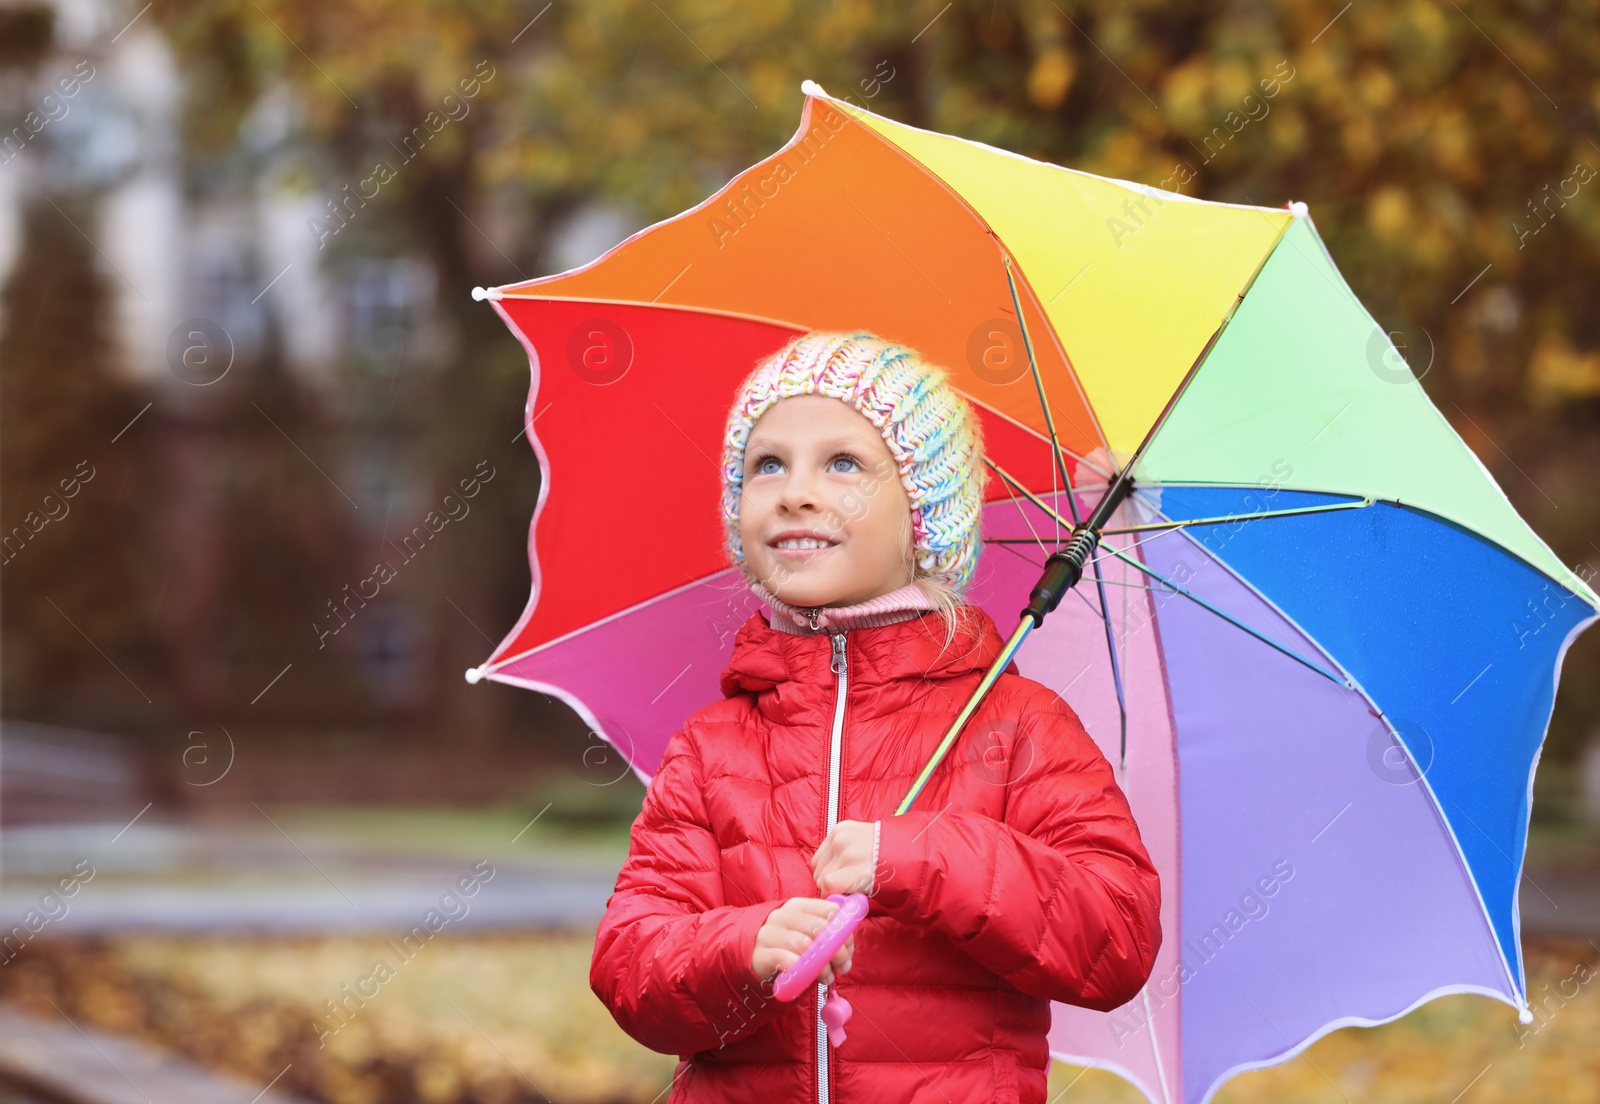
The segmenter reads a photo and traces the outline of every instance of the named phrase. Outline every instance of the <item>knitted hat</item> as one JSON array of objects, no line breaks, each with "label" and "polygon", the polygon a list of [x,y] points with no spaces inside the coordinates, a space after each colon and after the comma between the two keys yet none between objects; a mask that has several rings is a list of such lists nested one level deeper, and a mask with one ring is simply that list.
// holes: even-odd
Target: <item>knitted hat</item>
[{"label": "knitted hat", "polygon": [[920,571],[963,593],[972,579],[980,548],[979,533],[984,485],[982,428],[973,409],[950,385],[945,371],[910,349],[866,332],[811,332],[797,337],[759,364],[743,382],[727,419],[722,462],[722,506],[727,550],[736,566],[745,564],[738,522],[746,448],[754,423],[782,398],[814,393],[838,398],[866,417],[880,431],[897,466],[911,506],[914,549]]}]

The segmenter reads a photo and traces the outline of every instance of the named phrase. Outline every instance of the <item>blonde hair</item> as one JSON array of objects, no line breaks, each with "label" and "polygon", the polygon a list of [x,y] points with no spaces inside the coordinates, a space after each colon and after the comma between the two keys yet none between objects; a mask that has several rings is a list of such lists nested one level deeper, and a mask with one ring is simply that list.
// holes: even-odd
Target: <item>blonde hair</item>
[{"label": "blonde hair", "polygon": [[936,572],[917,564],[913,548],[907,555],[908,565],[911,569],[911,582],[917,585],[930,599],[944,627],[944,640],[941,646],[941,655],[950,645],[963,622],[967,622],[969,627],[975,627],[978,621],[976,614],[978,608],[967,602],[964,589],[953,584]]}]

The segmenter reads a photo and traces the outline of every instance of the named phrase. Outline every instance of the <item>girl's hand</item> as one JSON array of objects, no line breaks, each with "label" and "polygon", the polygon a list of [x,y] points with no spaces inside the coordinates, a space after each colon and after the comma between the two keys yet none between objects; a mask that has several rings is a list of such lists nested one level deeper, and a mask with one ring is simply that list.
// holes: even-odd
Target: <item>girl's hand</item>
[{"label": "girl's hand", "polygon": [[[772,912],[757,932],[751,965],[752,972],[758,981],[767,982],[794,964],[839,908],[836,904],[822,899],[791,897]],[[854,946],[853,932],[839,948],[816,980],[823,984],[832,985],[836,972],[842,974],[850,969]]]},{"label": "girl's hand", "polygon": [[876,828],[873,822],[845,820],[838,822],[814,855],[812,861],[814,877],[820,893],[824,898],[832,894],[871,893],[876,876],[873,866]]}]

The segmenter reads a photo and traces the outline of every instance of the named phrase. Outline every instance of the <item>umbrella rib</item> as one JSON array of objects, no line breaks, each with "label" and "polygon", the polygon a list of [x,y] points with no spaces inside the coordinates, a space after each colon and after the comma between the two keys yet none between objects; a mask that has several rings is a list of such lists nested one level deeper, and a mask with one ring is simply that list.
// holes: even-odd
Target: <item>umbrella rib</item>
[{"label": "umbrella rib", "polygon": [[[987,412],[995,418],[1014,426],[1023,433],[1044,442],[1047,438],[1035,426],[1020,422],[1014,417],[975,396],[970,392],[962,390],[962,394],[973,407]],[[1068,457],[1076,461],[1079,466],[1107,480],[1114,478],[1114,473],[1107,473],[1101,464],[1092,458],[1062,445],[1061,451]],[[1109,483],[1081,483],[1076,486],[1079,491],[1095,489],[1103,490],[1109,488]],[[1105,451],[1097,448],[1096,452]]]},{"label": "umbrella rib", "polygon": [[[1132,543],[1121,550],[1125,552],[1143,545],[1177,530],[1168,529]],[[1116,548],[1107,542],[1102,542],[1098,547],[1104,550],[1103,554],[1097,555],[1088,562],[1092,564],[1097,564],[1108,556],[1117,552]]]},{"label": "umbrella rib", "polygon": [[983,538],[988,543],[1000,544],[1005,550],[1010,552],[1031,566],[1043,571],[1044,565],[1034,562],[1017,549],[1009,546],[1013,544],[1027,544],[1032,543],[1026,538],[1005,539],[989,538]]},{"label": "umbrella rib", "polygon": [[[1057,471],[1064,486],[1075,530],[1083,524],[1076,502],[1076,495],[1063,456],[1051,409],[1046,397],[1041,373],[1038,366],[1014,279],[1009,252],[1003,252],[1002,257],[1010,291],[1036,391],[1050,439],[1053,462],[1053,482]],[[1120,766],[1125,772],[1127,739],[1127,706],[1116,640],[1116,630],[1112,623],[1108,601],[1098,563],[1093,563],[1094,575],[1119,711]],[[1059,547],[1062,522],[1059,513],[1052,511],[1057,521],[1057,542]],[[1108,443],[1107,452],[1111,455]]]},{"label": "umbrella rib", "polygon": [[1131,589],[1141,589],[1149,591],[1155,591],[1159,589],[1143,583],[1131,583],[1117,580],[1107,579],[1105,581],[1106,585]]},{"label": "umbrella rib", "polygon": [[1246,297],[1293,222],[1291,217],[1278,231],[1271,248],[1265,250],[1251,276],[1203,347],[1154,422],[1129,459],[1126,469],[1130,472],[1143,456],[1158,433],[1164,426]]},{"label": "umbrella rib", "polygon": [[[1009,264],[1010,254],[1009,249],[999,235],[983,216],[974,207],[971,201],[948,183],[944,178],[899,144],[870,126],[862,125],[860,120],[854,117],[853,111],[862,111],[871,115],[863,109],[850,104],[851,110],[843,113],[855,121],[866,135],[880,143],[887,152],[894,157],[905,162],[928,177],[941,190],[945,193],[959,206],[963,208],[976,225],[980,226],[995,244],[1007,265],[1008,270],[1007,275],[1010,280]],[[1082,388],[1081,382],[1071,370],[1070,361],[1057,338],[1056,345],[1062,356],[1063,360],[1067,362],[1072,381],[1083,401],[1085,413],[1089,416],[1094,432],[1090,433],[1069,416],[1075,428],[1086,437],[1097,438],[1105,448],[1108,458],[1111,454],[1109,442],[1101,425]],[[1041,312],[1048,316],[1036,292],[1032,295],[1035,302],[1040,304]],[[838,105],[844,103],[833,96],[826,97]],[[1018,313],[1019,327],[1022,322],[1020,307]],[[1015,299],[1015,289],[1013,283],[1013,296]],[[1027,283],[1027,278],[1024,274],[1023,281]],[[790,145],[795,144],[792,139]]]},{"label": "umbrella rib", "polygon": [[[1287,222],[1279,230],[1271,248],[1265,251],[1245,286],[1239,293],[1148,431],[1134,451],[1127,464],[1117,475],[1116,486],[1131,478],[1133,469],[1170,416],[1250,290],[1291,223]],[[1098,559],[1092,559],[1086,566],[1092,568],[1099,590],[1108,646],[1118,701],[1121,733],[1121,768],[1126,769],[1127,716],[1125,698],[1115,640],[1115,633],[1109,616]],[[1237,621],[1233,623],[1338,682],[1344,682],[1323,669]],[[1027,340],[1020,304],[1017,308],[1018,325],[1022,328],[1036,382],[1039,378],[1037,367],[1032,360],[1031,344]],[[1144,571],[1149,570],[1126,554],[1110,549],[1118,557]],[[1039,396],[1044,409],[1047,425],[1051,425],[1049,408],[1039,384]],[[1012,280],[1009,256],[1005,256],[1007,276],[1011,283],[1013,299],[1016,303],[1015,284]],[[1059,446],[1052,427],[1052,447],[1060,464]],[[1076,506],[1069,486],[1068,496],[1076,519]],[[1107,441],[1107,451],[1115,468],[1115,457]],[[1208,604],[1189,594],[1192,599],[1209,608]],[[1226,615],[1213,608],[1213,612],[1230,620]]]},{"label": "umbrella rib", "polygon": [[1340,686],[1347,689],[1354,688],[1350,682],[1259,631],[1247,625],[1134,559],[1114,549],[1113,553],[1138,570],[1147,574],[1170,588],[1176,593],[1188,598],[1195,603]]},{"label": "umbrella rib", "polygon": [[1044,552],[1048,556],[1050,552],[1032,524],[1026,513],[1022,508],[1020,499],[1012,499],[1019,511],[1019,514],[1030,530],[1034,541],[1036,542],[1041,552]]},{"label": "umbrella rib", "polygon": [[1052,412],[1045,395],[1042,377],[1037,365],[1030,337],[1012,274],[1010,256],[1003,253],[1002,260],[1005,268],[1010,292],[1036,392],[1044,417],[1052,448],[1054,471],[1058,473],[1068,495],[1068,503],[1075,525],[1081,522],[1076,503],[1074,490],[1062,456],[1059,438],[1055,428]]},{"label": "umbrella rib", "polygon": [[1184,527],[1213,525],[1242,521],[1249,521],[1333,511],[1364,508],[1373,504],[1376,500],[1371,497],[1356,501],[1257,513],[1160,522],[1106,529],[1102,530],[1102,536],[1127,534],[1159,529],[1168,530]]},{"label": "umbrella rib", "polygon": [[[1344,688],[1354,688],[1350,682],[1221,610],[1145,565],[1135,558],[1108,545],[1103,545],[1108,551],[1134,568],[1164,584],[1170,591],[1186,598],[1252,636]],[[986,462],[1005,480],[1042,510],[1049,512],[1050,508],[1003,470],[985,458]]]},{"label": "umbrella rib", "polygon": [[[1361,697],[1372,714],[1380,719],[1398,745],[1405,750],[1408,760],[1419,777],[1421,786],[1440,821],[1445,827],[1454,848],[1461,853],[1462,845],[1454,823],[1443,808],[1443,802],[1400,735],[1393,721],[1368,690],[1353,677],[1344,684]],[[1213,556],[1214,562],[1240,585],[1250,592],[1260,604],[1281,618],[1315,647],[1328,654],[1314,635],[1299,623],[1256,585],[1219,557]],[[1522,996],[1522,1007],[1526,1007],[1526,981],[1520,958],[1515,962],[1502,953],[1499,958],[1513,992]],[[1463,851],[1462,863],[1481,910],[1484,922],[1493,939],[1494,924],[1485,895],[1477,877],[1467,865]]]},{"label": "umbrella rib", "polygon": [[1087,608],[1097,619],[1106,620],[1108,616],[1107,611],[1103,608],[1097,609],[1093,603],[1081,588],[1073,587],[1071,592],[1082,600]]},{"label": "umbrella rib", "polygon": [[[997,543],[1036,569],[1043,570],[1045,565],[1036,563],[1014,548],[1010,548],[1010,544],[1029,544],[1029,540],[1024,538],[1008,539],[984,538],[990,543]],[[1078,596],[1085,604],[1093,616],[1098,619],[1104,616],[1103,611],[1095,608],[1091,600],[1085,595],[1081,589],[1073,588],[1072,593]],[[1119,584],[1123,585],[1135,585],[1133,584]],[[1149,587],[1143,589],[1155,589]]]},{"label": "umbrella rib", "polygon": [[[1033,561],[1010,545],[1026,545],[1035,543],[1032,538],[982,538],[984,543],[1000,545],[1005,550],[1017,556],[1032,567],[1042,570],[1045,565]],[[1107,579],[1105,585],[1134,589],[1153,591],[1159,589],[1146,584],[1136,583]],[[1090,608],[1098,618],[1102,614],[1090,604]]]},{"label": "umbrella rib", "polygon": [[[1025,545],[1034,543],[1033,538],[1003,538],[987,537],[982,539],[984,543],[1005,546],[1020,544]],[[1159,589],[1146,584],[1134,583],[1110,579],[1104,579],[1105,585],[1132,589],[1155,590]],[[1045,565],[1036,563],[1024,557],[1020,557],[1032,566],[1042,569]],[[1009,548],[1005,549],[1021,556],[1015,550]]]},{"label": "umbrella rib", "polygon": [[1245,624],[1135,559],[1112,548],[1114,555],[1170,588],[1172,592],[1188,598],[1198,605],[1340,686],[1348,689],[1353,688],[1350,682],[1250,626]]}]

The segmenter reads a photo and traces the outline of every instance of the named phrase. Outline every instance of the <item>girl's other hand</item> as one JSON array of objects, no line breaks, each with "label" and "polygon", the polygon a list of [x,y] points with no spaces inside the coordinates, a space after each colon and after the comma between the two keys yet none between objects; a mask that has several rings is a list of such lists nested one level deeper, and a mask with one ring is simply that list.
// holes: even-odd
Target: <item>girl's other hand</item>
[{"label": "girl's other hand", "polygon": [[820,893],[824,898],[832,894],[871,893],[874,885],[873,853],[876,829],[873,822],[842,820],[837,823],[814,855],[812,861],[814,877]]},{"label": "girl's other hand", "polygon": [[[757,933],[751,964],[752,972],[758,981],[767,982],[795,963],[840,907],[821,898],[789,898],[771,913]],[[853,957],[854,937],[852,932],[817,978],[820,983],[832,985],[836,974],[848,972]]]}]

